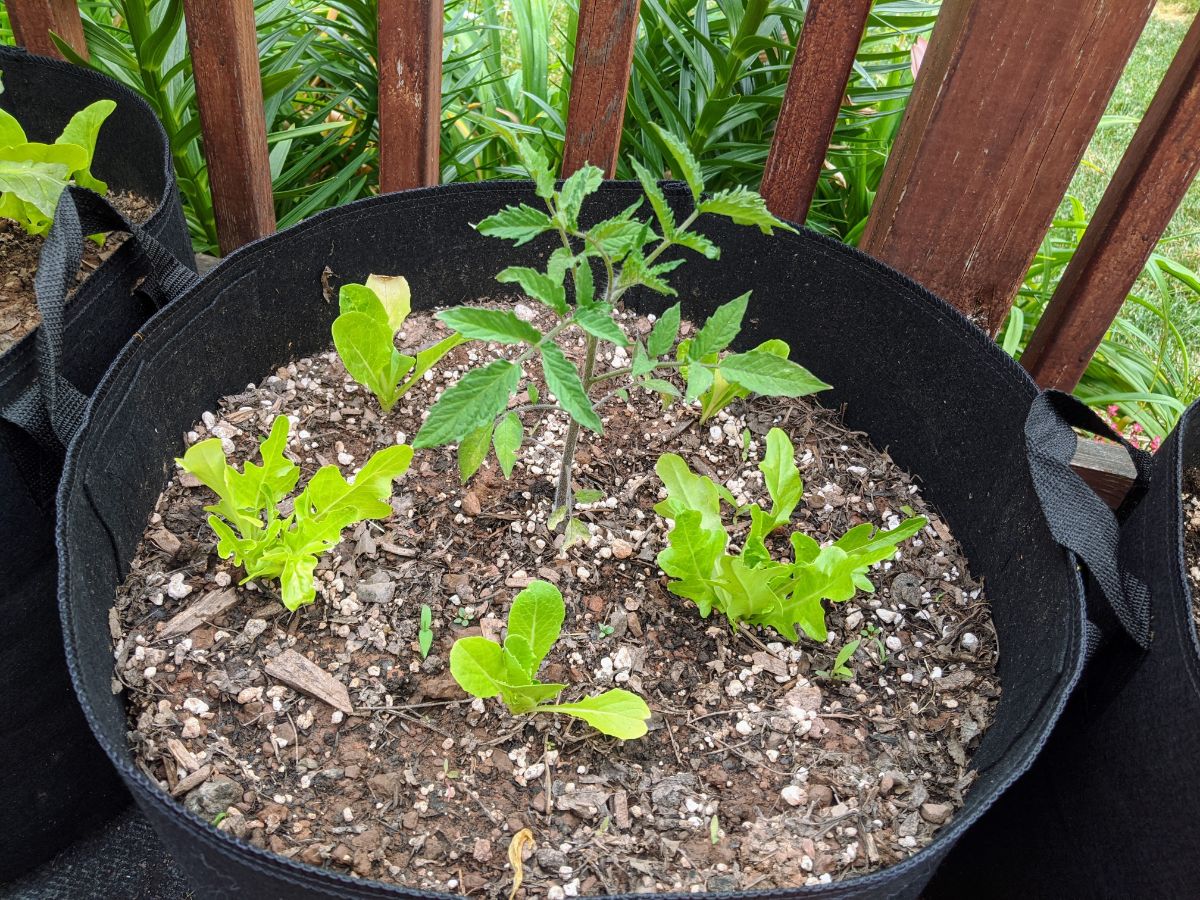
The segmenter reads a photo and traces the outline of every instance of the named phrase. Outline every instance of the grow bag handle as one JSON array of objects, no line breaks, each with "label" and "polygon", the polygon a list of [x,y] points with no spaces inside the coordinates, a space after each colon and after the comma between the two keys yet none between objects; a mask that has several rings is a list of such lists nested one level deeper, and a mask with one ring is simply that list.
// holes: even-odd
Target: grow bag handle
[{"label": "grow bag handle", "polygon": [[81,263],[85,236],[103,232],[126,232],[137,253],[144,259],[147,274],[138,288],[159,309],[200,279],[139,225],[128,220],[96,192],[73,186],[62,192],[56,208],[55,219],[41,252],[34,284],[41,323],[36,335],[38,384],[0,414],[32,435],[42,446],[57,451],[66,446],[80,426],[88,397],[67,379],[62,369],[67,299]]},{"label": "grow bag handle", "polygon": [[[1117,515],[1128,509],[1148,487],[1151,469],[1151,455],[1131,444],[1084,404],[1066,393],[1048,389],[1035,398],[1026,421],[1025,430],[1030,473],[1053,538],[1080,558],[1101,589],[1104,604],[1089,602],[1087,646],[1089,658],[1103,641],[1122,629],[1140,648],[1147,649],[1150,638],[1150,599],[1147,586],[1119,563],[1120,528]],[[1129,453],[1138,474],[1134,486],[1118,514],[1112,511],[1070,466],[1078,442],[1073,426],[1121,443]]]}]

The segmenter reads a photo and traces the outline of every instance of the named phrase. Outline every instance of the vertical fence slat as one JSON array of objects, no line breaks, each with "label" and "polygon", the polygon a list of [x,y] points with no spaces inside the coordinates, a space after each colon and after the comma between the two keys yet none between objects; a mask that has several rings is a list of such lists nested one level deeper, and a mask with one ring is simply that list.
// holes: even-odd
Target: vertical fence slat
[{"label": "vertical fence slat", "polygon": [[275,221],[253,0],[184,0],[188,42],[192,61],[206,159],[220,246],[223,254],[275,230]]},{"label": "vertical fence slat", "polygon": [[775,215],[797,222],[804,222],[813,197],[855,58],[871,7],[871,0],[811,0],[805,16],[778,121],[766,162],[760,191],[768,207]]},{"label": "vertical fence slat", "polygon": [[7,0],[6,6],[17,44],[36,54],[62,58],[49,33],[54,32],[84,58],[89,57],[79,11],[76,0]]},{"label": "vertical fence slat", "polygon": [[438,184],[439,177],[443,25],[443,3],[439,0],[379,0],[378,13],[379,127],[380,135],[380,187],[385,192]]},{"label": "vertical fence slat", "polygon": [[638,20],[639,0],[580,0],[578,25],[561,176],[567,177],[587,162],[604,170],[606,177],[614,177],[618,157]]},{"label": "vertical fence slat", "polygon": [[1042,387],[1073,390],[1200,168],[1200,15],[1192,25],[1118,167],[1020,362]]},{"label": "vertical fence slat", "polygon": [[1154,4],[1153,0],[1098,3],[1093,0],[945,0],[906,115],[887,165],[861,245],[866,251],[899,268],[958,306],[993,334],[998,331]]}]

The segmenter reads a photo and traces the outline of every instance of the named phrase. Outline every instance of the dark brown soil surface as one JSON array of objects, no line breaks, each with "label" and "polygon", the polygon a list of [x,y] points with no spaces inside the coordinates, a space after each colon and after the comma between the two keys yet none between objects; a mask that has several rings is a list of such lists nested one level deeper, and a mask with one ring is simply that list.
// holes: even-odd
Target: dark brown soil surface
[{"label": "dark brown soil surface", "polygon": [[[38,326],[40,319],[36,305],[34,281],[45,236],[30,236],[13,220],[0,218],[0,354],[4,353]],[[126,234],[108,234],[102,246],[91,240],[84,240],[84,253],[76,283],[81,283],[122,244]],[[148,220],[155,210],[153,202],[127,193],[108,195],[109,201],[132,221],[142,223]]]},{"label": "dark brown soil surface", "polygon": [[[605,406],[606,434],[582,438],[575,482],[608,498],[580,508],[592,538],[561,553],[545,525],[553,496],[552,448],[563,441],[563,420],[526,421],[527,445],[509,482],[491,460],[467,487],[460,486],[453,450],[421,451],[395,489],[390,520],[354,525],[318,568],[318,601],[292,616],[277,601],[277,584],[236,585],[242,573],[217,557],[202,507],[211,496],[182,473],[164,491],[112,613],[117,688],[128,697],[132,744],[140,764],[164,789],[236,837],[304,862],[405,885],[489,898],[507,896],[513,881],[509,847],[526,828],[537,845],[525,848],[520,896],[551,898],[622,891],[751,889],[837,881],[894,864],[921,849],[958,808],[974,777],[968,761],[998,699],[997,647],[986,600],[948,530],[908,475],[830,412],[806,401],[738,401],[712,422],[699,425],[695,408],[676,405],[663,415],[656,396],[641,393]],[[669,593],[655,562],[666,529],[652,508],[661,493],[653,462],[673,450],[747,500],[765,495],[757,463],[771,425],[790,433],[806,485],[793,525],[825,541],[864,521],[893,526],[910,511],[930,516],[931,525],[870,574],[878,590],[829,609],[830,641],[787,644],[768,631],[738,631]],[[322,463],[352,471],[382,446],[410,440],[436,393],[469,363],[505,351],[473,344],[458,348],[385,417],[330,353],[296,361],[207,413],[186,441],[222,436],[239,462],[250,457],[275,414],[294,415],[291,451],[307,479]],[[563,716],[511,716],[498,702],[467,699],[446,670],[453,639],[473,633],[498,638],[514,594],[535,577],[556,583],[568,604],[564,631],[540,677],[569,683],[564,700],[618,685],[642,694],[655,714],[646,737],[621,744]],[[352,716],[269,678],[264,666],[287,650],[305,655],[349,689]],[[237,603],[181,637],[161,637],[166,620],[225,589],[236,591]],[[847,640],[862,636],[848,683],[821,675]],[[423,347],[438,337],[441,325],[423,315],[411,318],[402,345]],[[435,639],[427,660],[418,651],[420,604],[432,607]],[[651,322],[628,316],[626,328],[646,333]]]},{"label": "dark brown soil surface", "polygon": [[1183,499],[1185,560],[1193,607],[1193,615],[1198,633],[1200,630],[1200,469],[1191,469],[1184,474],[1184,494]]}]

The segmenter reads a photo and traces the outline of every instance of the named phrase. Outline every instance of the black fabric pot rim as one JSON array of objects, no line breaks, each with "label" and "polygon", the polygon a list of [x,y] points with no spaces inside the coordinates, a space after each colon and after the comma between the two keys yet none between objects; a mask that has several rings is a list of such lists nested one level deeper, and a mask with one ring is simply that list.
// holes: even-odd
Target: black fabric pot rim
[{"label": "black fabric pot rim", "polygon": [[[971,804],[977,785],[967,792],[967,805],[939,830],[930,844],[895,865],[843,881],[817,885],[736,892],[737,897],[764,898],[811,894],[816,896],[870,888],[925,863],[926,857],[966,831],[1002,792],[1030,767],[1048,737],[1049,725],[1018,759],[1009,758],[1015,745],[1047,710],[1051,726],[1061,713],[1082,672],[1085,610],[1083,581],[1070,553],[1061,551],[1070,562],[1074,588],[1067,660],[1059,678],[1062,687],[1048,692],[1039,710],[1027,720],[1025,730],[995,755],[994,763],[1003,760],[1010,771],[983,799]],[[1006,354],[999,360],[994,342],[959,312],[914,281],[864,253],[800,225],[797,233],[778,232],[777,241],[804,243],[829,260],[849,260],[867,270],[931,319],[951,328],[958,340],[981,351],[980,358],[1008,387],[1025,393],[1031,402],[1039,390],[1022,367]],[[361,200],[316,215],[295,226],[245,245],[223,259],[214,272],[233,282],[256,271],[256,248],[274,245],[316,228],[327,228],[365,213],[375,215],[438,199],[451,204],[459,196],[509,192],[518,181],[458,183],[411,190]],[[180,821],[193,834],[216,838],[215,850],[228,858],[247,858],[282,880],[333,897],[344,896],[339,889],[403,897],[446,898],[453,895],[347,876],[337,871],[306,865],[235,839],[179,805],[175,808]],[[89,401],[82,426],[70,445],[58,496],[59,605],[68,645],[74,645],[76,626],[68,576],[71,553],[66,537],[67,503],[79,475],[79,458],[83,447],[105,426],[94,415],[95,408],[124,373],[140,368],[140,340],[134,339],[121,352]],[[85,701],[82,705],[99,742],[128,783],[146,797],[166,798],[156,784],[134,764],[128,746],[107,740],[92,706]],[[187,301],[206,286],[208,278],[148,320],[139,335],[149,345],[160,332],[180,329],[193,314]],[[68,652],[68,665],[76,692],[84,699],[87,693],[75,654]],[[606,182],[614,190],[642,191],[636,182]],[[669,900],[685,900],[692,893],[665,893],[654,895]],[[634,900],[635,894],[609,895],[619,900]]]},{"label": "black fabric pot rim", "polygon": [[[1188,526],[1183,505],[1186,471],[1195,468],[1200,469],[1200,399],[1186,409],[1172,434],[1156,456],[1155,471],[1170,479],[1170,503],[1169,517],[1174,533],[1170,536],[1174,551],[1171,555],[1172,577],[1182,588],[1183,605],[1174,612],[1181,617],[1177,633],[1190,635],[1190,639],[1183,639],[1180,656],[1185,667],[1187,676],[1197,694],[1200,695],[1200,636],[1192,613],[1196,599],[1193,595],[1188,573],[1188,563],[1186,551],[1186,535]],[[1166,464],[1161,466],[1156,463],[1158,454],[1165,454]]]}]

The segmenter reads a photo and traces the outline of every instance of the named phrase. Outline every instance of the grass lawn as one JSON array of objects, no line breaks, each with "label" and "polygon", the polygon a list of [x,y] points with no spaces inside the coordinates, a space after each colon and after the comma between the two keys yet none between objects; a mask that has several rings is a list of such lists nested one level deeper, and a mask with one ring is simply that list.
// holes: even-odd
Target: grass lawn
[{"label": "grass lawn", "polygon": [[[1200,9],[1200,0],[1159,0],[1108,106],[1108,115],[1140,118],[1148,106],[1184,36]],[[1068,191],[1081,199],[1090,214],[1094,211],[1136,128],[1136,124],[1112,124],[1100,128],[1095,134]],[[1200,271],[1200,182],[1199,178],[1192,186],[1176,213],[1159,248],[1161,252],[1194,270]],[[1193,297],[1191,303],[1180,309],[1181,319],[1178,323],[1200,360],[1200,302]]]}]

